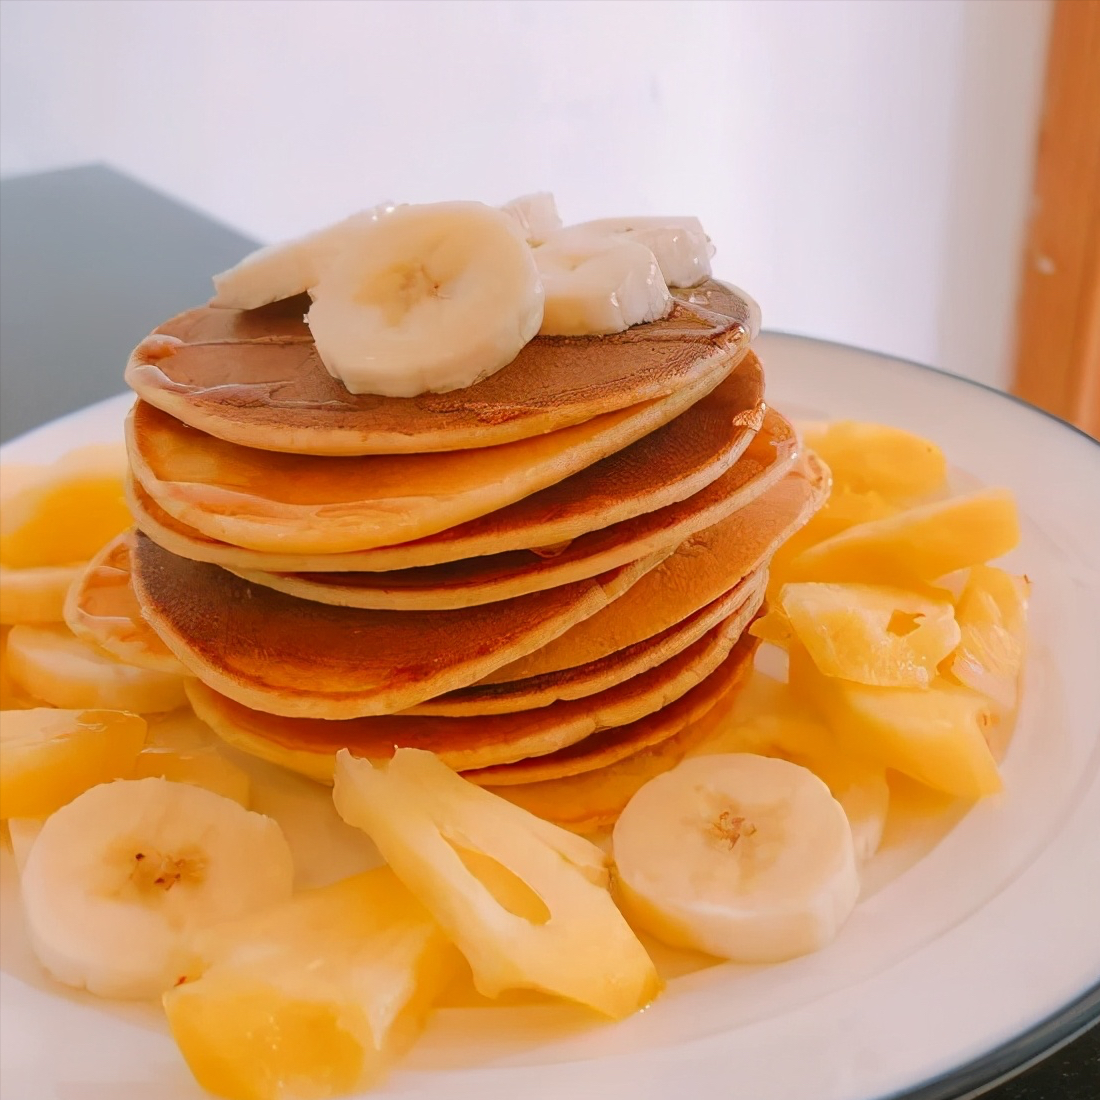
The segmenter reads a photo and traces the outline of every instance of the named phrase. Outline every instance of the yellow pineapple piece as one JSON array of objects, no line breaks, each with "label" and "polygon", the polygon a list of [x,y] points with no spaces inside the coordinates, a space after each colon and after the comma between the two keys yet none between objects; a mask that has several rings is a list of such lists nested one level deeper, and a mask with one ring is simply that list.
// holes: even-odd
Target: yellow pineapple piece
[{"label": "yellow pineapple piece", "polygon": [[186,702],[182,677],[126,665],[73,636],[67,627],[21,625],[12,628],[8,636],[6,650],[8,673],[15,684],[31,695],[54,706],[71,709],[99,708],[125,710],[141,713],[173,710]]},{"label": "yellow pineapple piece", "polygon": [[761,641],[775,645],[785,649],[789,647],[794,637],[793,629],[789,620],[786,615],[780,607],[770,606],[764,615],[759,616],[750,624],[748,631],[751,636],[761,639]]},{"label": "yellow pineapple piece", "polygon": [[783,584],[791,579],[790,565],[803,551],[855,526],[893,516],[901,510],[899,505],[889,502],[877,492],[857,492],[841,486],[834,486],[826,503],[808,522],[779,548],[769,566],[768,600],[772,600]]},{"label": "yellow pineapple piece", "polygon": [[996,567],[974,566],[959,599],[956,614],[961,632],[960,642],[948,666],[948,672],[959,682],[991,699],[1003,715],[1011,715],[1017,707],[1020,681],[1026,648],[1027,607],[1030,584],[1026,577],[1014,576]]},{"label": "yellow pineapple piece", "polygon": [[7,651],[8,627],[0,627],[0,711],[27,709],[43,705],[29,696],[25,691],[10,678],[8,670]]},{"label": "yellow pineapple piece", "polygon": [[903,587],[929,582],[960,569],[982,563],[1008,552],[1018,543],[1020,535],[1016,505],[1010,490],[990,489],[913,508],[883,519],[852,527],[800,553],[789,565],[789,580],[890,584]]},{"label": "yellow pineapple piece", "polygon": [[84,563],[66,565],[42,566],[15,569],[0,565],[0,623],[6,625],[62,622],[64,604],[70,586],[85,568]]},{"label": "yellow pineapple piece", "polygon": [[838,421],[821,425],[806,425],[802,432],[803,442],[823,459],[831,468],[835,487],[859,493],[876,493],[890,499],[910,500],[942,490],[946,482],[947,462],[941,449],[926,439],[898,428],[870,423],[850,421]]},{"label": "yellow pineapple piece", "polygon": [[49,815],[91,787],[127,775],[143,745],[146,729],[145,719],[133,714],[110,710],[64,710],[40,709],[5,711],[0,719],[0,818],[41,818]]},{"label": "yellow pineapple piece", "polygon": [[235,801],[247,809],[250,799],[250,781],[246,772],[224,756],[214,746],[189,749],[149,745],[139,753],[127,778],[136,779],[153,777],[202,787]]},{"label": "yellow pineapple piece", "polygon": [[924,687],[931,683],[941,662],[955,649],[961,635],[952,604],[946,600],[934,600],[900,589],[878,586],[805,582],[786,584],[779,594],[779,603],[793,631],[823,674],[870,685]]},{"label": "yellow pineapple piece", "polygon": [[399,748],[388,765],[378,767],[343,750],[336,755],[334,802],[344,820],[368,834],[390,867],[435,917],[469,961],[477,989],[490,998],[510,989],[536,989],[576,1001],[617,1019],[645,1006],[656,994],[660,984],[653,963],[610,897],[607,858],[598,847],[461,778],[427,751]]},{"label": "yellow pineapple piece", "polygon": [[801,646],[790,653],[790,683],[795,694],[815,707],[825,717],[842,751],[896,770],[940,791],[967,799],[977,799],[1001,790],[1002,785],[996,763],[986,736],[996,717],[988,700],[974,692],[939,679],[923,689],[873,687],[822,675]]},{"label": "yellow pineapple piece", "polygon": [[283,1100],[292,1096],[332,1097],[369,1087],[416,1038],[440,993],[459,971],[462,959],[435,922],[388,868],[379,868],[297,896],[275,908],[221,925],[197,939],[196,947],[205,967],[202,976],[165,993],[164,1003],[172,1033],[197,1080],[213,1094],[233,1100]]},{"label": "yellow pineapple piece", "polygon": [[124,497],[123,481],[126,469],[125,448],[120,444],[86,446],[69,453],[52,465],[34,470],[0,471],[2,502],[0,513],[0,564],[15,568],[68,564],[89,559],[108,541],[133,524]]}]

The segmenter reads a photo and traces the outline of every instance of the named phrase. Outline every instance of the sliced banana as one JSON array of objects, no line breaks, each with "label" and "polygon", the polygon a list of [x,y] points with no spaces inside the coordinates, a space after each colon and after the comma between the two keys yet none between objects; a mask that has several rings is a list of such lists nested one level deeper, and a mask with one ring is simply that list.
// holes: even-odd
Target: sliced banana
[{"label": "sliced banana", "polygon": [[182,676],[127,665],[72,635],[67,627],[21,625],[12,628],[8,636],[6,654],[8,673],[14,683],[32,696],[56,707],[71,709],[113,709],[144,713],[170,711],[186,703]]},{"label": "sliced banana", "polygon": [[671,310],[673,302],[654,255],[647,247],[637,242],[567,229],[553,235],[533,251],[546,295],[540,334],[570,336],[611,334],[665,317]]},{"label": "sliced banana", "polygon": [[12,568],[0,565],[0,624],[9,625],[25,623],[56,623],[62,621],[65,599],[72,584],[83,572],[87,563],[78,564]]},{"label": "sliced banana", "polygon": [[346,246],[326,266],[311,294],[313,302],[307,317],[322,363],[352,392],[408,398],[426,392],[445,392],[473,385],[507,365],[539,330],[543,315],[543,290],[533,256],[515,219],[502,211],[473,201],[400,206],[384,218],[354,228]]},{"label": "sliced banana", "polygon": [[600,219],[583,223],[571,228],[597,236],[621,237],[643,245],[654,254],[666,284],[671,287],[689,287],[697,285],[711,276],[710,260],[715,251],[699,220],[694,217],[650,217]]},{"label": "sliced banana", "polygon": [[516,219],[528,243],[533,246],[541,244],[552,234],[562,228],[562,221],[557,209],[554,197],[550,192],[540,192],[519,197],[503,205],[501,209]]},{"label": "sliced banana", "polygon": [[200,787],[151,778],[97,785],[49,817],[27,855],[21,890],[31,945],[45,968],[61,983],[106,997],[137,999],[158,997],[184,977],[195,977],[200,969],[189,942],[200,929],[285,901],[291,894],[293,868],[289,849],[277,823]]},{"label": "sliced banana", "polygon": [[628,804],[612,832],[620,903],[632,921],[664,942],[743,962],[777,962],[817,950],[832,940],[853,908],[860,889],[851,831],[845,812],[822,781],[806,769],[783,760],[739,753],[696,757],[646,784]]},{"label": "sliced banana", "polygon": [[264,247],[250,254],[231,269],[214,276],[215,294],[211,301],[213,305],[241,309],[251,309],[304,293],[316,285],[324,268],[353,239],[356,228],[374,223],[394,209],[393,203],[384,203],[297,239]]}]

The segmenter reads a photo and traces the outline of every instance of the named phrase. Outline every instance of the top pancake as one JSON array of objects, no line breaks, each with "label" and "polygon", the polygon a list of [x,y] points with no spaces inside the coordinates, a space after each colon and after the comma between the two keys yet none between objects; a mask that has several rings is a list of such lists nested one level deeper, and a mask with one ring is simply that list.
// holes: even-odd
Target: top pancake
[{"label": "top pancake", "polygon": [[743,354],[759,327],[759,308],[739,290],[711,280],[702,286],[673,292],[677,300],[669,318],[605,337],[535,337],[511,364],[476,385],[443,394],[426,393],[411,399],[352,394],[323,367],[303,317],[309,301],[303,295],[248,312],[208,306],[188,311],[162,325],[134,350],[126,369],[126,382],[148,403],[209,434],[252,448],[315,455],[350,455],[444,451],[503,444],[582,423],[594,417],[665,396],[701,380]]}]

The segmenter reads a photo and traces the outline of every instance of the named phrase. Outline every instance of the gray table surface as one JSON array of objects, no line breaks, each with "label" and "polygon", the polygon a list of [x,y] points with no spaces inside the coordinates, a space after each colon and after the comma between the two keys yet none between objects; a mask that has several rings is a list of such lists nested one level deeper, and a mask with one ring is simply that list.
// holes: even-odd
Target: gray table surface
[{"label": "gray table surface", "polygon": [[[35,426],[123,390],[122,372],[128,353],[138,340],[164,319],[210,297],[212,274],[234,263],[255,244],[237,232],[105,166],[96,165],[0,181],[0,441],[8,439]],[[1100,1028],[1093,1029],[1011,1081],[985,1093],[992,1100],[1098,1100],[1100,1096]]]}]

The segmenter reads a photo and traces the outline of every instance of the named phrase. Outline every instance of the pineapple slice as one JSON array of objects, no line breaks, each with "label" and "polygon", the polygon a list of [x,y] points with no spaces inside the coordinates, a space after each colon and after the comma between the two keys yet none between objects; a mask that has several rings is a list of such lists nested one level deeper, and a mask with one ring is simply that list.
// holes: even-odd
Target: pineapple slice
[{"label": "pineapple slice", "polygon": [[124,498],[123,482],[127,464],[125,450],[121,444],[88,446],[69,453],[52,465],[33,472],[19,470],[11,477],[6,469],[0,478],[3,506],[0,515],[0,563],[15,568],[62,565],[89,559],[106,543],[133,523]]},{"label": "pineapple slice", "polygon": [[828,722],[842,751],[896,770],[945,793],[972,800],[1000,791],[1002,785],[996,762],[987,742],[987,733],[996,719],[988,701],[976,693],[939,679],[924,689],[872,687],[822,675],[801,646],[790,653],[790,683],[795,694],[815,706]]},{"label": "pineapple slice", "polygon": [[800,553],[789,565],[790,580],[892,584],[904,587],[935,580],[949,573],[987,561],[1011,550],[1019,541],[1020,533],[1015,502],[1010,490],[990,489],[917,507],[886,518],[852,527]]},{"label": "pineapple slice", "polygon": [[841,751],[834,735],[806,704],[797,699],[788,685],[756,671],[732,708],[704,739],[691,750],[690,756],[723,753],[747,753],[780,758],[809,769],[825,783],[848,817],[858,860],[863,863],[878,850],[884,831],[891,796],[883,767]]},{"label": "pineapple slice", "polygon": [[490,998],[508,989],[536,989],[577,1001],[617,1019],[644,1007],[658,992],[659,982],[654,964],[615,906],[608,889],[608,869],[604,853],[594,845],[460,778],[429,752],[399,748],[388,765],[376,767],[343,751],[337,754],[334,800],[341,817],[369,835],[393,871],[433,914],[469,961],[477,990]]},{"label": "pineapple slice", "polygon": [[282,1100],[287,1096],[332,1097],[370,1086],[382,1076],[389,1064],[415,1040],[439,994],[460,970],[462,958],[433,919],[387,868],[379,868],[319,889],[304,892],[273,909],[223,924],[199,937],[196,947],[206,967],[201,977],[177,986],[162,998],[173,1035],[198,1082],[214,1094],[234,1100]]},{"label": "pineapple slice", "polygon": [[768,600],[772,600],[783,584],[790,580],[790,564],[805,550],[852,527],[887,518],[896,514],[901,510],[899,506],[888,501],[877,492],[857,492],[844,487],[834,486],[826,503],[808,522],[778,549],[769,566]]},{"label": "pineapple slice", "polygon": [[135,714],[109,710],[68,711],[46,708],[5,712],[0,720],[0,818],[44,818],[94,785],[127,776],[145,741],[146,722]]},{"label": "pineapple slice", "polygon": [[948,666],[949,673],[962,684],[988,697],[1003,715],[1011,715],[1017,708],[1020,678],[1026,650],[1027,604],[1030,584],[1027,578],[1014,576],[996,567],[974,566],[959,600],[956,613],[961,631],[961,640]]},{"label": "pineapple slice", "polygon": [[784,585],[778,600],[794,632],[823,674],[869,685],[927,687],[935,676],[938,665],[955,649],[961,635],[951,602],[933,600],[900,589],[853,584],[797,583]]},{"label": "pineapple slice", "polygon": [[62,622],[65,599],[74,580],[81,575],[85,566],[80,564],[45,566],[14,569],[0,565],[0,623],[7,625]]},{"label": "pineapple slice", "polygon": [[246,772],[226,758],[213,746],[189,749],[164,746],[147,745],[138,755],[127,778],[136,779],[153,777],[199,786],[231,799],[248,809],[250,799],[250,781]]},{"label": "pineapple slice", "polygon": [[33,696],[54,706],[72,709],[95,708],[126,710],[142,713],[172,710],[186,703],[182,677],[126,665],[73,636],[66,627],[21,625],[12,628],[8,636],[6,649],[8,672],[15,684]]},{"label": "pineapple slice", "polygon": [[836,487],[858,493],[873,492],[889,499],[909,500],[937,492],[946,485],[947,465],[944,454],[935,444],[912,433],[893,427],[853,421],[839,421],[822,425],[806,425],[802,432],[804,444],[814,450],[830,467]]}]

